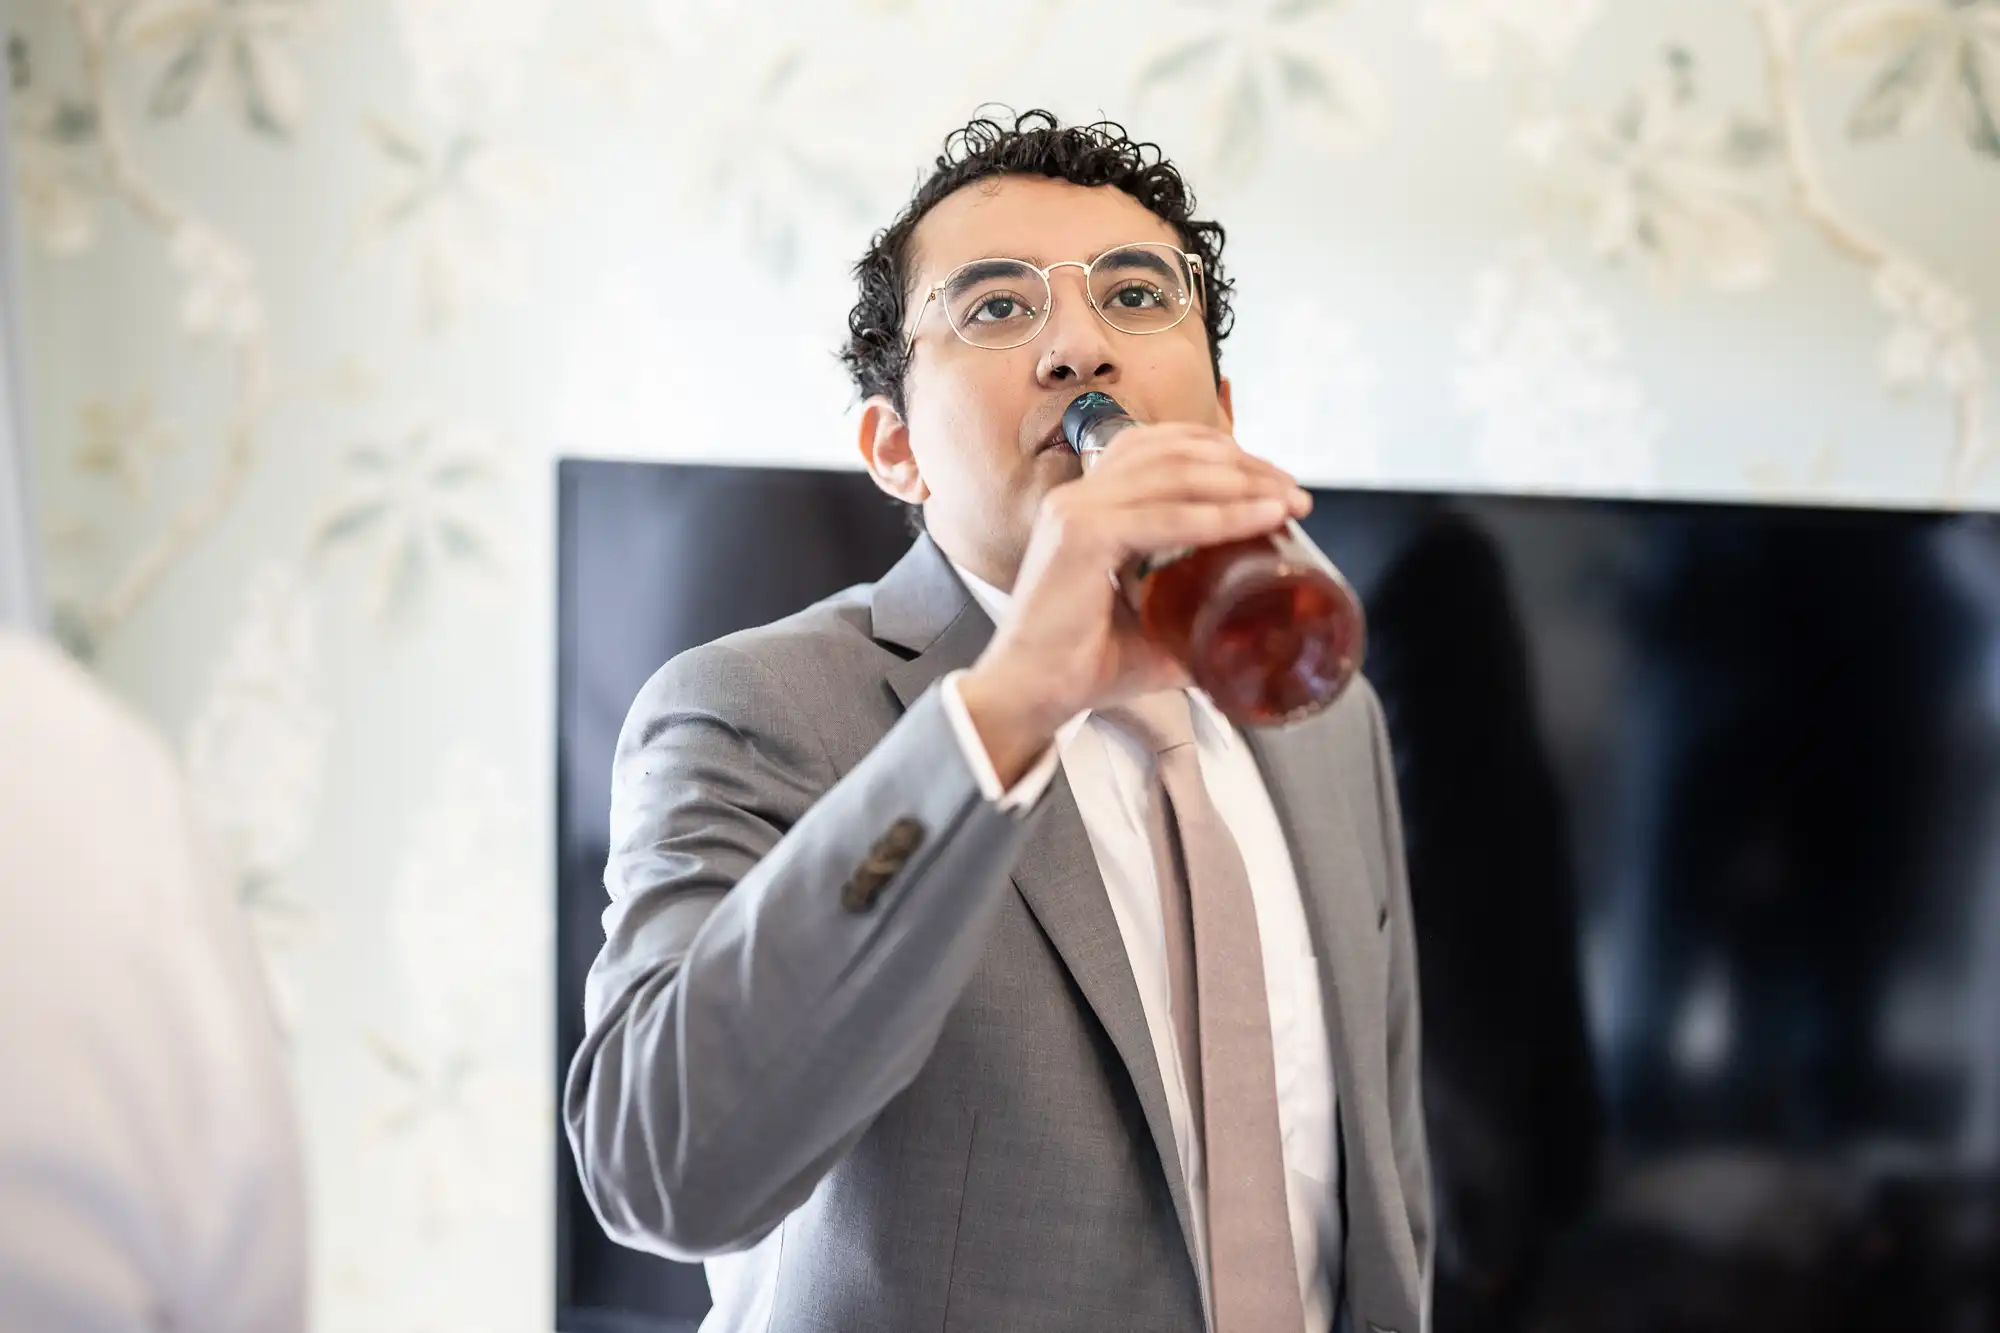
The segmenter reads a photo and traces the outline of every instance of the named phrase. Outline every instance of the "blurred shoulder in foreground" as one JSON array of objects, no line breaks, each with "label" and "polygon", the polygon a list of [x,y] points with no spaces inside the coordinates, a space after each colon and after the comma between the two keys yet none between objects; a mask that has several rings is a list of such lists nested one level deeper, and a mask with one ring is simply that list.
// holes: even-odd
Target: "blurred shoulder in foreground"
[{"label": "blurred shoulder in foreground", "polygon": [[0,632],[0,1088],[0,1329],[60,1333],[112,1333],[169,1328],[219,1333],[295,1333],[305,1326],[305,1222],[299,1153],[281,1046],[244,921],[201,859],[174,762],[157,739],[78,668],[42,642]]}]

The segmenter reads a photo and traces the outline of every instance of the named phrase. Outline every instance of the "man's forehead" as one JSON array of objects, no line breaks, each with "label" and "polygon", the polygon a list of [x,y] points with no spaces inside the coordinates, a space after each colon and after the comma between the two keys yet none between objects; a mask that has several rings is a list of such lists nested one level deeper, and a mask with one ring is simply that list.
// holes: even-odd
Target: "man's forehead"
[{"label": "man's forehead", "polygon": [[1133,241],[1161,241],[1179,246],[1173,227],[1116,186],[1081,186],[1053,178],[1005,176],[974,183],[947,197],[926,214],[913,233],[913,276],[928,284],[964,262],[991,257],[1020,258],[1040,266],[1068,260],[1086,260],[1107,249]]}]

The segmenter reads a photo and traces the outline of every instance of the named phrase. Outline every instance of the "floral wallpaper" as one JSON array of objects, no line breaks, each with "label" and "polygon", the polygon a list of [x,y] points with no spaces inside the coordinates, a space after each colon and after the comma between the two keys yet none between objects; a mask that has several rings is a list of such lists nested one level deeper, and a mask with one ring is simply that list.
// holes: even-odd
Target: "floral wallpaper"
[{"label": "floral wallpaper", "polygon": [[1019,0],[980,6],[925,0],[16,0],[7,18],[16,210],[24,232],[24,368],[52,595],[64,641],[178,742],[201,811],[257,928],[291,1039],[313,1160],[320,1329],[419,1333],[547,1327],[551,1270],[548,1174],[553,460],[564,453],[849,467],[852,403],[832,355],[848,299],[846,266],[903,199],[943,133],[985,102],[1120,118],[1180,159],[1229,233],[1241,318],[1227,352],[1245,442],[1320,483],[1984,507],[2000,502],[1993,350],[2000,342],[2000,0],[1145,0]]}]

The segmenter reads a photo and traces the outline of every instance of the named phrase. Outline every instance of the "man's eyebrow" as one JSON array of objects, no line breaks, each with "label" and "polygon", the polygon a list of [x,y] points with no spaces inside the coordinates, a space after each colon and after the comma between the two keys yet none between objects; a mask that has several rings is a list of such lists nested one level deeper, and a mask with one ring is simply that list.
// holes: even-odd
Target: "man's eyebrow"
[{"label": "man's eyebrow", "polygon": [[978,282],[1016,270],[1023,259],[993,257],[973,261],[961,266],[948,275],[948,279],[956,285]]},{"label": "man's eyebrow", "polygon": [[1148,269],[1170,279],[1178,279],[1178,273],[1160,254],[1151,249],[1131,247],[1115,247],[1104,253],[1123,255],[1119,267],[1134,267]]},{"label": "man's eyebrow", "polygon": [[[1038,255],[1025,254],[1009,256],[993,256],[972,260],[947,271],[938,281],[950,281],[956,284],[976,283],[1011,271],[1015,266],[1023,263],[1038,269],[1045,267]],[[1098,258],[1113,254],[1124,254],[1124,266],[1147,269],[1170,279],[1178,277],[1174,266],[1152,249],[1127,244],[1113,247],[1101,253]]]}]

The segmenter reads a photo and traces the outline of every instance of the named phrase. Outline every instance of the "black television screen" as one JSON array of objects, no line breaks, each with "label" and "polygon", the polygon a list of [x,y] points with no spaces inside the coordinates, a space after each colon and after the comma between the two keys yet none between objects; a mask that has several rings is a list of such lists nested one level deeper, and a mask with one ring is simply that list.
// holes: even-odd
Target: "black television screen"
[{"label": "black television screen", "polygon": [[[1405,818],[1423,983],[1426,1100],[1441,1212],[1435,1323],[1438,1333],[1678,1333],[1682,1330],[2000,1329],[2000,519],[1984,515],[1322,490],[1307,527],[1360,590],[1371,625],[1368,670],[1388,710]],[[880,575],[910,542],[903,515],[860,474],[570,460],[559,478],[558,1069],[581,1039],[581,983],[600,940],[610,763],[619,724],[641,683],[673,653]],[[701,1272],[609,1243],[585,1204],[557,1126],[557,1326],[572,1333],[692,1328],[707,1305]]]}]

